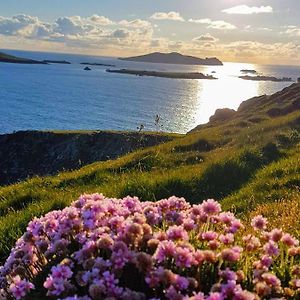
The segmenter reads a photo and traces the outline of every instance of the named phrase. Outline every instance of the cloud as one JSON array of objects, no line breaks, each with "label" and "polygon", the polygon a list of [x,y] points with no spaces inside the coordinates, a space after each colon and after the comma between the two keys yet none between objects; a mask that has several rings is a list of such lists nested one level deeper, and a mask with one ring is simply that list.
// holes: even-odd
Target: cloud
[{"label": "cloud", "polygon": [[[167,38],[157,37],[153,32],[155,28],[150,22],[138,19],[132,20],[113,21],[104,17],[84,17],[76,16],[62,17],[49,23],[33,16],[21,15],[10,17],[0,17],[0,43],[2,48],[57,51],[80,53],[122,56],[136,55],[151,51],[160,51],[165,52],[176,51],[201,57],[210,57],[215,56],[228,61],[240,61],[262,63],[300,63],[300,48],[299,44],[300,26],[286,26],[281,28],[282,32],[287,37],[293,38],[294,42],[287,42],[261,43],[254,41],[237,41],[224,43],[219,41],[212,32],[200,35],[189,41],[180,39],[179,34],[173,41],[171,35]],[[224,21],[216,21],[209,19],[187,20],[194,24],[201,24],[205,27],[226,30],[235,28],[235,26]],[[244,28],[251,30],[251,27]]]},{"label": "cloud", "polygon": [[250,25],[246,25],[242,30],[245,32],[257,33],[257,31],[266,32],[270,32],[274,30],[272,28],[264,27],[254,27]]},{"label": "cloud", "polygon": [[248,15],[255,14],[267,13],[271,13],[273,12],[273,8],[270,6],[262,6],[258,7],[254,6],[251,7],[247,5],[239,5],[226,9],[222,10],[223,13],[232,14]]},{"label": "cloud", "polygon": [[2,17],[0,17],[0,34],[7,35],[13,35],[17,33],[20,30],[27,26],[40,24],[38,18],[25,15],[17,15],[10,18]]},{"label": "cloud", "polygon": [[153,38],[153,29],[150,22],[138,19],[130,21],[124,20],[120,22],[114,22],[105,17],[95,15],[85,18],[79,16],[61,17],[50,23],[46,23],[35,17],[24,15],[18,15],[10,18],[0,17],[0,37],[5,36],[8,41],[12,41],[18,40],[18,44],[23,43],[40,45],[41,41],[51,49],[53,44],[58,48],[78,49],[83,48],[88,50],[95,49],[112,49],[112,51],[129,48],[134,49],[144,49],[150,46]]},{"label": "cloud", "polygon": [[130,32],[128,30],[122,29],[118,29],[114,31],[113,31],[111,35],[111,37],[123,39],[128,37],[130,36]]},{"label": "cloud", "polygon": [[147,21],[139,19],[134,19],[136,20],[127,21],[129,20],[123,20],[118,23],[121,25],[127,27],[131,27],[140,28],[147,27],[151,26],[151,23]]},{"label": "cloud", "polygon": [[73,16],[75,17],[61,17],[57,19],[53,25],[53,31],[56,32],[60,33],[64,35],[82,35],[87,33],[94,29],[94,26],[89,24],[85,24],[83,20],[78,16]]},{"label": "cloud", "polygon": [[172,11],[167,13],[163,12],[157,12],[153,14],[150,18],[152,19],[159,20],[166,20],[179,21],[183,22],[184,20],[184,18],[177,12]]},{"label": "cloud", "polygon": [[207,28],[209,28],[219,30],[232,30],[236,29],[236,26],[230,23],[226,22],[222,20],[218,20],[214,21],[208,18],[204,18],[206,19],[189,19],[188,22],[193,23],[200,24],[204,24],[208,25]]},{"label": "cloud", "polygon": [[113,25],[114,23],[113,21],[108,18],[104,16],[100,16],[95,14],[96,15],[92,15],[92,16],[87,18],[87,20],[94,24],[100,25],[102,26]]},{"label": "cloud", "polygon": [[219,39],[217,39],[210,34],[208,33],[203,35],[202,35],[193,39],[194,42],[210,42],[210,43],[212,42],[213,43],[217,41]]},{"label": "cloud", "polygon": [[182,51],[188,53],[198,56],[207,57],[215,56],[224,61],[235,61],[266,64],[276,64],[280,63],[284,64],[299,63],[300,59],[300,45],[294,42],[282,43],[284,42],[265,43],[254,41],[240,40],[227,43],[222,43],[218,42],[214,43],[200,43],[193,40],[189,43],[186,43]]},{"label": "cloud", "polygon": [[285,26],[286,30],[284,32],[280,32],[283,34],[286,34],[292,37],[300,37],[300,27],[299,27],[292,25],[288,25],[290,26]]}]

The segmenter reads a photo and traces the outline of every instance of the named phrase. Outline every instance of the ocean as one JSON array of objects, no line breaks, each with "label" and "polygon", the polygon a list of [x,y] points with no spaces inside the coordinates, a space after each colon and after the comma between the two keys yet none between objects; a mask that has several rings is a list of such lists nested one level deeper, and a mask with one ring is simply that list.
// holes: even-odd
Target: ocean
[{"label": "ocean", "polygon": [[[240,103],[252,97],[264,94],[271,94],[291,84],[290,82],[259,82],[243,80],[239,78],[242,69],[254,69],[260,74],[278,77],[292,77],[295,81],[300,75],[300,66],[257,65],[240,63],[224,63],[224,66],[191,66],[126,62],[115,58],[54,53],[0,50],[7,53],[21,57],[39,60],[67,60],[73,64],[28,65],[0,63],[0,133],[9,133],[21,130],[135,130],[143,124],[145,131],[160,131],[185,133],[200,124],[206,123],[217,108],[228,108],[237,109]],[[194,80],[147,77],[108,73],[105,70],[109,67],[91,66],[92,71],[85,71],[81,62],[113,64],[118,68],[127,68],[141,70],[174,71],[183,72],[198,72],[214,75],[219,80]],[[159,123],[154,121],[159,114]]]}]

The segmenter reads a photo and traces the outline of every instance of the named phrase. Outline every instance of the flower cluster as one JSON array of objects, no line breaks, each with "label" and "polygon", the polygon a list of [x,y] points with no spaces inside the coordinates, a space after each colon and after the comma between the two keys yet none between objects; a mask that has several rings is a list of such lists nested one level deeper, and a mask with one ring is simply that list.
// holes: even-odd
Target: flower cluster
[{"label": "flower cluster", "polygon": [[279,229],[268,230],[267,220],[261,216],[256,216],[251,223],[251,230],[245,231],[242,222],[229,212],[222,212],[219,203],[213,200],[208,200],[198,205],[191,205],[182,198],[173,197],[155,202],[141,202],[138,198],[110,199],[100,194],[82,196],[70,206],[60,211],[54,211],[41,218],[35,218],[29,224],[25,233],[17,242],[6,262],[0,269],[0,291],[3,299],[62,299],[67,300],[126,299],[216,300],[223,299],[246,300],[284,298],[284,299],[300,297],[300,247],[297,239]]}]

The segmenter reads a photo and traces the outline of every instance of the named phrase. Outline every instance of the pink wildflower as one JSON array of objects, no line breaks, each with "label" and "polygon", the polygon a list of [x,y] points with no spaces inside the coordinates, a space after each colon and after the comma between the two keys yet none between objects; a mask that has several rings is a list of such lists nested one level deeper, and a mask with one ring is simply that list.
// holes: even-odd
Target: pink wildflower
[{"label": "pink wildflower", "polygon": [[295,247],[299,245],[299,241],[293,237],[293,236],[287,233],[286,233],[282,236],[281,240],[283,243],[289,247]]},{"label": "pink wildflower", "polygon": [[178,226],[174,225],[169,228],[166,233],[168,238],[172,240],[183,240],[187,241],[189,239],[188,235],[186,231],[182,226]]},{"label": "pink wildflower", "polygon": [[221,207],[219,203],[212,199],[207,199],[209,200],[204,201],[201,205],[203,212],[209,215],[211,215],[219,213],[221,211]]},{"label": "pink wildflower", "polygon": [[263,249],[267,255],[272,256],[278,256],[279,254],[279,249],[276,243],[272,241],[270,241],[266,243],[263,247]]},{"label": "pink wildflower", "polygon": [[17,276],[15,277],[14,277],[11,284],[10,285],[9,289],[12,294],[17,300],[21,299],[32,289],[34,289],[34,285],[26,280],[23,280],[19,277],[21,276]]},{"label": "pink wildflower", "polygon": [[260,231],[265,230],[267,225],[267,219],[265,218],[260,215],[259,215],[255,217],[254,217],[251,222],[251,225],[255,230]]}]

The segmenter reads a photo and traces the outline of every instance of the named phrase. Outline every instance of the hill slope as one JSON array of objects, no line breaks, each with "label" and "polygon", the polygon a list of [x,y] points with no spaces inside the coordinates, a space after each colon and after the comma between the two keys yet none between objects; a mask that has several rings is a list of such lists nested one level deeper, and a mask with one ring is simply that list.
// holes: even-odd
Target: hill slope
[{"label": "hill slope", "polygon": [[124,58],[120,58],[121,60],[139,62],[157,63],[174,64],[196,65],[223,65],[223,64],[219,59],[215,58],[206,58],[204,59],[196,57],[184,55],[174,52],[170,53],[166,53],[154,52],[156,53],[152,53],[144,55],[132,57]]},{"label": "hill slope", "polygon": [[[272,217],[272,222],[291,227],[293,232],[299,235],[300,225],[298,221],[300,193],[300,159],[299,155],[300,129],[300,110],[298,106],[300,95],[300,84],[295,84],[274,95],[257,97],[243,103],[238,111],[217,115],[208,124],[200,126],[195,130],[185,136],[163,144],[145,149],[139,150],[115,160],[94,163],[75,171],[62,173],[52,177],[38,177],[18,184],[0,188],[0,257],[3,259],[30,219],[51,210],[63,207],[85,192],[101,192],[110,197],[121,197],[129,194],[138,196],[145,200],[155,200],[173,195],[182,196],[193,203],[198,203],[207,198],[215,198],[222,201],[225,208],[235,210],[245,219],[254,212],[261,212]],[[295,212],[286,212],[287,207]]]},{"label": "hill slope", "polygon": [[11,63],[29,64],[48,64],[45,62],[43,62],[29,59],[21,58],[14,56],[6,54],[2,52],[0,52],[0,62]]}]

